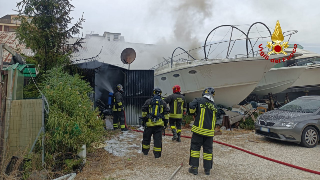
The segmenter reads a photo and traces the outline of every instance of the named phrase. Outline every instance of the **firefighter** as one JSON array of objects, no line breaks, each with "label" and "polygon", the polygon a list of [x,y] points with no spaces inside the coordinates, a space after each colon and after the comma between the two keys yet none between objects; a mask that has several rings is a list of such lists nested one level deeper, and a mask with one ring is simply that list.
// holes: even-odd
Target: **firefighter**
[{"label": "firefighter", "polygon": [[210,175],[210,171],[212,168],[213,161],[212,158],[213,138],[216,119],[215,114],[218,111],[215,107],[214,99],[213,98],[215,94],[215,90],[211,87],[204,89],[202,96],[204,96],[200,98],[196,98],[191,102],[189,104],[189,110],[191,115],[194,114],[195,116],[195,120],[191,130],[193,133],[191,141],[190,153],[189,166],[190,164],[189,172],[197,176],[198,172],[200,153],[201,146],[203,146],[203,162],[206,175]]},{"label": "firefighter", "polygon": [[186,112],[186,103],[185,98],[180,92],[180,87],[179,85],[175,85],[173,88],[173,94],[164,99],[165,102],[169,104],[170,110],[169,118],[169,122],[173,135],[172,141],[173,140],[177,140],[175,141],[181,142],[181,137],[180,139],[181,131],[181,126],[183,114],[187,113]]},{"label": "firefighter", "polygon": [[119,83],[116,87],[116,92],[114,93],[113,100],[113,114],[114,112],[113,124],[114,130],[117,129],[119,129],[119,127],[118,125],[120,121],[120,125],[121,131],[127,131],[126,126],[125,128],[124,115],[124,109],[123,92],[124,94],[123,86],[120,84]]},{"label": "firefighter", "polygon": [[162,93],[161,89],[157,88],[156,87],[153,91],[153,97],[147,100],[146,101],[144,105],[142,107],[142,111],[143,123],[145,128],[143,134],[142,147],[142,151],[144,155],[148,155],[148,154],[150,147],[151,136],[153,135],[154,143],[153,151],[155,158],[157,158],[161,157],[162,145],[162,132],[163,128],[165,129],[168,123],[169,116],[169,112],[170,110],[166,103],[161,97],[161,93]]}]

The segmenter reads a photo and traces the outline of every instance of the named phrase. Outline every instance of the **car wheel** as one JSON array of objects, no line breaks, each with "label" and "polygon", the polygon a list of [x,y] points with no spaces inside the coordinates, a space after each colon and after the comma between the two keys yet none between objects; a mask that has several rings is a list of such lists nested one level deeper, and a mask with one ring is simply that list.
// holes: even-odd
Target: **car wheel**
[{"label": "car wheel", "polygon": [[317,144],[319,140],[318,132],[314,127],[308,126],[310,127],[307,127],[303,130],[301,140],[301,145],[304,146],[308,148],[312,148],[316,146],[317,146]]}]

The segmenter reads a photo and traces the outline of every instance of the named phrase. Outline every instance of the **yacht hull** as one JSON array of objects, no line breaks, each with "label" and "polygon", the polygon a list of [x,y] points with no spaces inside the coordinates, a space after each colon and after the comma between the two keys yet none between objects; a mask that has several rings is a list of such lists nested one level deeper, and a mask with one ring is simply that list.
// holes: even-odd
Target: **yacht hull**
[{"label": "yacht hull", "polygon": [[172,87],[175,85],[181,85],[181,91],[185,96],[188,103],[197,97],[201,97],[203,90],[207,87],[212,87],[216,89],[215,98],[215,103],[230,107],[239,103],[251,93],[260,81],[264,74],[270,70],[274,65],[274,63],[264,59],[255,58],[254,60],[233,61],[225,62],[207,62],[206,64],[196,65],[198,64],[192,65],[192,62],[188,65],[179,69],[175,68],[166,72],[155,72],[155,87],[160,87],[164,93],[161,93],[165,96],[172,94]]},{"label": "yacht hull", "polygon": [[320,77],[319,79],[320,71],[320,66],[318,65],[314,65],[312,66],[308,66],[308,67],[301,75],[291,86],[292,87],[296,87],[311,86],[320,85]]},{"label": "yacht hull", "polygon": [[272,68],[265,74],[252,93],[259,95],[266,95],[269,93],[275,94],[283,91],[290,87],[291,87],[291,85],[295,83],[301,74],[305,71],[307,66],[295,66],[291,67],[273,68]]}]

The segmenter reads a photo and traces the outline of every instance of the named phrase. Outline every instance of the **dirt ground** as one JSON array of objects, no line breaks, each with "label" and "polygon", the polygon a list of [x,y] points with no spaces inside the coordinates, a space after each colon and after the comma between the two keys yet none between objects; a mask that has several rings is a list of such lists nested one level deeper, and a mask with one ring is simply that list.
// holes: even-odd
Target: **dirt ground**
[{"label": "dirt ground", "polygon": [[[155,179],[169,179],[176,169],[183,163],[183,165],[173,179],[179,179],[183,180],[190,179],[202,179],[206,180],[213,179],[320,179],[319,175],[313,174],[292,168],[259,158],[235,149],[215,143],[213,145],[213,168],[210,176],[204,175],[202,152],[201,152],[199,172],[197,176],[188,173],[188,163],[189,159],[190,139],[186,138],[182,138],[182,142],[179,143],[171,140],[172,136],[167,136],[163,137],[163,149],[161,158],[155,159],[152,151],[146,156],[142,154],[141,149],[142,133],[130,131],[128,132],[120,132],[93,153],[87,155],[87,163],[82,172],[77,175],[76,179],[82,180],[87,179],[124,180]],[[234,129],[233,131],[222,131],[222,135],[215,135],[214,140],[231,144],[262,155],[279,160],[319,171],[320,169],[315,164],[320,161],[320,158],[312,156],[309,158],[300,156],[307,154],[317,153],[319,147],[313,148],[304,148],[292,143],[285,143],[267,139],[257,135],[252,131]],[[181,135],[192,136],[190,129],[183,129]],[[291,156],[290,152],[301,153],[301,155]],[[280,153],[274,154],[282,151],[287,152],[285,156]],[[153,147],[153,142],[151,142],[151,150]],[[171,133],[169,129],[165,133]]]}]

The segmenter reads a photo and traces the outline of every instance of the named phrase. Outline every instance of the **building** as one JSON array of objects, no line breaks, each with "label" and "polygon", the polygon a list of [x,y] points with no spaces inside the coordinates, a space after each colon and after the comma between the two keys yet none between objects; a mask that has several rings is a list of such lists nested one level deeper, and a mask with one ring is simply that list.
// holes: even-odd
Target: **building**
[{"label": "building", "polygon": [[114,33],[108,32],[104,32],[103,37],[107,38],[108,41],[124,41],[124,37],[120,35],[122,34],[120,33]]},{"label": "building", "polygon": [[[16,14],[8,14],[10,15],[6,15],[0,18],[0,31],[11,32],[15,32],[18,27],[19,27],[21,23],[22,22],[18,20],[18,18],[19,16]],[[30,18],[27,20],[29,21],[32,19]]]},{"label": "building", "polygon": [[121,33],[114,33],[108,32],[104,32],[102,36],[99,36],[99,34],[95,34],[91,33],[92,34],[87,34],[86,37],[87,38],[94,36],[97,37],[104,38],[108,41],[119,41],[124,42],[125,40],[124,41],[124,36],[121,36]]},{"label": "building", "polygon": [[18,27],[19,27],[20,23],[21,22],[17,20],[18,16],[19,15],[15,15],[11,14],[13,15],[7,15],[0,18],[0,31],[13,32],[15,32]]},{"label": "building", "polygon": [[15,15],[11,14],[12,15],[6,15],[0,18],[0,31],[11,32],[15,32],[17,28],[18,28],[21,23],[21,22],[17,20],[18,16],[19,15]]},{"label": "building", "polygon": [[[163,60],[163,54],[165,54],[162,47],[156,47],[158,46],[153,44],[149,44],[126,42],[121,33],[115,33],[105,32],[101,35],[92,33],[91,34],[87,34],[83,40],[82,48],[80,48],[78,52],[73,53],[72,61],[77,63],[81,63],[86,61],[93,57],[94,60],[98,60],[102,62],[121,67],[129,68],[128,65],[123,64],[120,57],[124,49],[128,48],[132,48],[136,53],[136,58],[132,64],[130,64],[130,69],[136,69],[134,70],[143,69],[149,69],[157,64]],[[76,41],[77,38],[72,38],[68,40],[70,44]],[[172,53],[171,48],[169,53]]]}]

